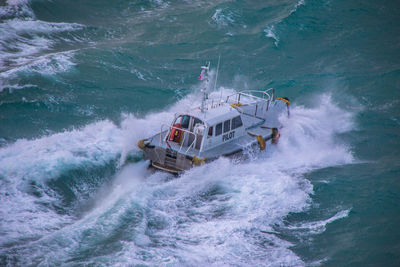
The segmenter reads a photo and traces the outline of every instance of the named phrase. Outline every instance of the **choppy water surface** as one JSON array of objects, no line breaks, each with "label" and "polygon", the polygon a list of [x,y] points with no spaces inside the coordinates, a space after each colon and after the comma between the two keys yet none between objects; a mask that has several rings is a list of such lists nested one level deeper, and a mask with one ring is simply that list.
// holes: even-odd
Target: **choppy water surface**
[{"label": "choppy water surface", "polygon": [[[400,185],[399,181],[400,71],[400,5],[392,1],[296,1],[78,1],[7,0],[0,3],[0,264],[8,266],[100,265],[243,266],[340,266],[349,265],[400,266]],[[136,146],[137,140],[153,134],[177,112],[199,103],[198,66],[211,59],[214,69],[220,53],[222,60],[215,95],[226,95],[238,90],[276,88],[279,95],[289,97],[292,101],[290,118],[281,118],[284,126],[279,144],[264,151],[246,150],[244,155],[219,159],[207,165],[195,168],[177,177],[151,170]]]}]

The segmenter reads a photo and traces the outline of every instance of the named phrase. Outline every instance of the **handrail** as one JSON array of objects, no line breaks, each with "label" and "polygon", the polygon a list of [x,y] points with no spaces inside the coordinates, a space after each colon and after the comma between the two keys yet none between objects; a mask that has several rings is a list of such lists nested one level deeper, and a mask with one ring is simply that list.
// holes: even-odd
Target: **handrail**
[{"label": "handrail", "polygon": [[197,139],[197,134],[195,134],[195,137],[193,141],[188,147],[188,148],[185,153],[187,153],[192,147],[193,145],[193,148],[196,143]]},{"label": "handrail", "polygon": [[[191,135],[194,135],[194,139],[192,143],[189,146],[188,144],[188,149],[185,151],[188,152],[192,147],[193,145],[193,148],[195,143],[196,145],[197,138],[197,134],[195,134],[195,133],[185,129],[177,127],[164,124],[161,124],[160,139],[160,143],[161,145],[163,139],[166,143],[167,142],[166,140],[173,129],[179,130],[187,133]],[[179,143],[181,143],[178,152],[180,152],[183,146],[186,136],[187,135],[183,135],[183,140]],[[167,130],[167,134],[163,137],[162,138],[163,128],[164,127],[170,128]]]},{"label": "handrail", "polygon": [[[241,95],[254,99],[256,99],[267,102],[274,98],[274,88],[270,88],[264,91],[250,90],[249,90],[237,92],[231,95],[228,95],[226,99],[226,103],[228,103],[229,99],[234,96],[236,96],[236,102],[238,102],[240,101],[240,97]],[[262,97],[257,96],[251,93],[262,94]],[[270,96],[270,91],[272,91],[272,93]]]}]

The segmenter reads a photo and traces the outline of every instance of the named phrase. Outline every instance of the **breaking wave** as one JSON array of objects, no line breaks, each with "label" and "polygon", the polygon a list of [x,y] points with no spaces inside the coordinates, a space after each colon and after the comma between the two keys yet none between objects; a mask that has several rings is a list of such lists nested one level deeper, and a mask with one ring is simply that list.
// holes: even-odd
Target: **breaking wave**
[{"label": "breaking wave", "polygon": [[81,42],[82,38],[76,33],[84,29],[85,26],[77,23],[47,22],[36,19],[28,1],[15,1],[9,0],[5,5],[0,7],[0,71],[1,73],[0,92],[5,88],[22,88],[16,79],[17,73],[21,72],[34,72],[44,74],[52,74],[68,70],[71,63],[69,59],[73,54],[71,51],[56,51],[55,46],[65,43],[76,42]]},{"label": "breaking wave", "polygon": [[279,43],[280,39],[279,36],[277,32],[277,26],[281,24],[282,22],[288,18],[297,11],[300,6],[304,6],[305,5],[305,1],[304,0],[300,0],[288,11],[287,15],[283,15],[285,16],[279,18],[274,22],[267,26],[264,30],[265,36],[274,40],[274,43],[277,48]]}]

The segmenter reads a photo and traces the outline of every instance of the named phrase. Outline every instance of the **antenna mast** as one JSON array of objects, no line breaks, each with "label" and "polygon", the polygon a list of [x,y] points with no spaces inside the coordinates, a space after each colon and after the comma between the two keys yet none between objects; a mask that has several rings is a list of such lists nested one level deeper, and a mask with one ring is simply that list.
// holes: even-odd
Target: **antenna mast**
[{"label": "antenna mast", "polygon": [[[215,81],[214,86],[214,90],[215,92],[217,82],[219,69],[220,61],[220,56],[219,54],[217,69]],[[222,94],[221,97],[222,99]]]},{"label": "antenna mast", "polygon": [[208,97],[207,94],[207,89],[209,84],[208,73],[210,65],[210,62],[206,62],[206,66],[202,66],[201,69],[202,69],[201,73],[199,77],[199,80],[205,80],[205,85],[203,89],[200,90],[203,92],[203,97],[201,107],[201,112],[204,113],[205,107],[205,103]]}]

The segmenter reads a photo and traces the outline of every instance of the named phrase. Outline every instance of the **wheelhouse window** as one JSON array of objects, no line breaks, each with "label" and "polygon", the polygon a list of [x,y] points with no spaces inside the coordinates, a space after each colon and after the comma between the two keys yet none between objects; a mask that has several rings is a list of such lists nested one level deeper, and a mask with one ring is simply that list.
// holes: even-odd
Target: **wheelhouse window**
[{"label": "wheelhouse window", "polygon": [[225,133],[230,131],[231,121],[232,120],[228,120],[224,122],[224,128],[223,132]]},{"label": "wheelhouse window", "polygon": [[200,119],[196,118],[194,118],[193,127],[197,126],[195,125],[198,124],[202,124],[203,123]]},{"label": "wheelhouse window", "polygon": [[232,119],[232,130],[242,126],[243,124],[240,116],[238,116]]},{"label": "wheelhouse window", "polygon": [[213,127],[209,127],[208,133],[208,137],[212,137],[213,131]]},{"label": "wheelhouse window", "polygon": [[182,128],[187,129],[189,128],[190,116],[186,115],[182,116],[181,124]]},{"label": "wheelhouse window", "polygon": [[221,135],[222,131],[222,123],[220,123],[216,125],[215,134],[215,136],[217,136]]}]

